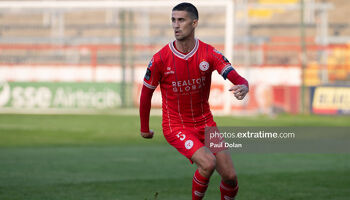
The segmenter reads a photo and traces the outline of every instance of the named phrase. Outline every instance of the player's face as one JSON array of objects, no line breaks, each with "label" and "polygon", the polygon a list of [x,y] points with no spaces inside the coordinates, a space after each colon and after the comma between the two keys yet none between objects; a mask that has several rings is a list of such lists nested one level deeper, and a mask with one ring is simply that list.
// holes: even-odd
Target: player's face
[{"label": "player's face", "polygon": [[194,31],[198,23],[198,20],[196,19],[192,19],[189,15],[187,11],[173,11],[171,21],[172,19],[172,26],[174,30],[175,38],[178,40],[184,40],[190,37],[194,37]]}]

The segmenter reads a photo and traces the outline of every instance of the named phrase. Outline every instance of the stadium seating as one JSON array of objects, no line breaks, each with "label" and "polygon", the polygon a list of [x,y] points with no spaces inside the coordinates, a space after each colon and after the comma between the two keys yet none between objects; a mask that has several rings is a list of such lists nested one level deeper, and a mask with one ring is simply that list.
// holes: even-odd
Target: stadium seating
[{"label": "stadium seating", "polygon": [[[77,63],[82,64],[90,62],[91,51],[85,52],[83,47],[78,50],[71,49],[68,51],[50,49],[46,51],[38,51],[36,47],[20,48],[4,48],[4,45],[43,44],[48,44],[72,46],[77,45],[119,45],[122,33],[120,19],[121,12],[114,10],[74,10],[58,11],[50,15],[46,12],[36,11],[27,12],[17,11],[0,11],[0,64],[13,63]],[[299,40],[279,42],[274,41],[273,38],[284,36],[295,38],[300,36],[299,22],[300,18],[299,12],[294,10],[286,10],[282,9],[250,9],[248,15],[249,28],[245,31],[241,31],[241,26],[236,26],[236,45],[244,44],[249,33],[251,57],[259,56],[259,51],[253,51],[254,47],[261,45],[283,45],[287,46],[300,44]],[[129,12],[126,12],[126,27],[133,26],[133,32],[126,28],[127,44],[135,45],[133,53],[134,62],[142,64],[148,62],[149,58],[157,48],[173,38],[173,34],[170,25],[170,13],[156,7],[152,12],[146,9],[139,12],[133,12],[132,20]],[[220,10],[207,8],[202,8],[200,15],[200,28],[196,31],[199,38],[222,48],[224,42],[225,26],[225,9]],[[350,34],[349,21],[345,16],[350,8],[350,4],[345,0],[332,0],[331,3],[337,8],[329,11],[329,34],[335,36],[346,36]],[[338,49],[335,47],[330,50],[328,62],[329,70],[339,70],[332,74],[331,80],[346,80],[349,76],[349,59],[345,59],[349,54],[349,48]],[[292,65],[299,64],[300,50],[267,51],[263,63],[252,59],[251,64],[275,64]],[[102,64],[120,63],[120,48],[115,48],[98,50],[97,61]],[[264,5],[269,4],[298,4],[299,0],[257,0],[248,2]],[[307,30],[307,37],[313,38],[316,34],[315,24],[306,24]],[[244,64],[244,56],[237,56],[235,60],[237,64]],[[237,23],[240,24],[242,17],[238,9]],[[319,62],[316,56],[311,56],[310,62]],[[310,67],[308,74],[314,74],[315,67]],[[315,45],[315,40],[308,40],[308,45]],[[150,48],[137,48],[138,45],[150,46]],[[313,54],[317,54],[317,50],[311,50]],[[62,19],[65,24],[59,24]],[[243,55],[240,51],[236,55]],[[310,75],[310,81],[314,75]]]}]

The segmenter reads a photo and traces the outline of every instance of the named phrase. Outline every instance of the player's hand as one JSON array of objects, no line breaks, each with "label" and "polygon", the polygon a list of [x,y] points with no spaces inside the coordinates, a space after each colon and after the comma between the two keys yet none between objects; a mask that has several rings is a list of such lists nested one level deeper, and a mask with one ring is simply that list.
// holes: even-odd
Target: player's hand
[{"label": "player's hand", "polygon": [[155,131],[151,130],[148,132],[141,132],[141,136],[146,139],[152,139],[154,134],[154,132]]},{"label": "player's hand", "polygon": [[236,98],[236,99],[241,100],[244,98],[249,91],[248,87],[245,85],[237,85],[233,86],[233,87],[229,89],[229,91],[233,91],[233,93]]}]

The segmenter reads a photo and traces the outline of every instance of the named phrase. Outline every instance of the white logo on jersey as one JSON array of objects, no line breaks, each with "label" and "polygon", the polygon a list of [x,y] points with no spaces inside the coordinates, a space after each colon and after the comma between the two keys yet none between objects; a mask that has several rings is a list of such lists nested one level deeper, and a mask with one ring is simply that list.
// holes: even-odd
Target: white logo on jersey
[{"label": "white logo on jersey", "polygon": [[204,86],[205,86],[205,81],[206,77],[204,76],[203,76],[200,78],[187,80],[179,81],[173,81],[172,84],[174,93],[175,92],[183,93],[184,92],[190,92],[198,90]]},{"label": "white logo on jersey", "polygon": [[172,69],[171,71],[171,67],[167,67],[167,71],[163,74],[167,75],[170,74],[174,74],[175,73]]},{"label": "white logo on jersey", "polygon": [[202,71],[207,71],[209,68],[209,63],[205,61],[202,61],[199,66],[199,67],[201,70]]},{"label": "white logo on jersey", "polygon": [[193,141],[191,140],[187,140],[185,143],[186,150],[187,149],[191,149],[193,146]]}]

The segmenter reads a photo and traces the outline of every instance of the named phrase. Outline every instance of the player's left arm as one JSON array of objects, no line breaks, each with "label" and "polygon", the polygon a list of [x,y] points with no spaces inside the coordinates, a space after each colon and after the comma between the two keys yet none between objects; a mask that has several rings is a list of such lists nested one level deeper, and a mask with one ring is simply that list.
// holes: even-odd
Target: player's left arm
[{"label": "player's left arm", "polygon": [[218,72],[225,80],[228,79],[235,85],[228,90],[232,92],[233,92],[234,96],[239,100],[245,99],[244,98],[249,91],[249,84],[247,80],[238,74],[236,70],[233,68],[231,64],[223,54],[215,49],[213,49],[212,56],[214,67],[214,69],[218,71]]}]

